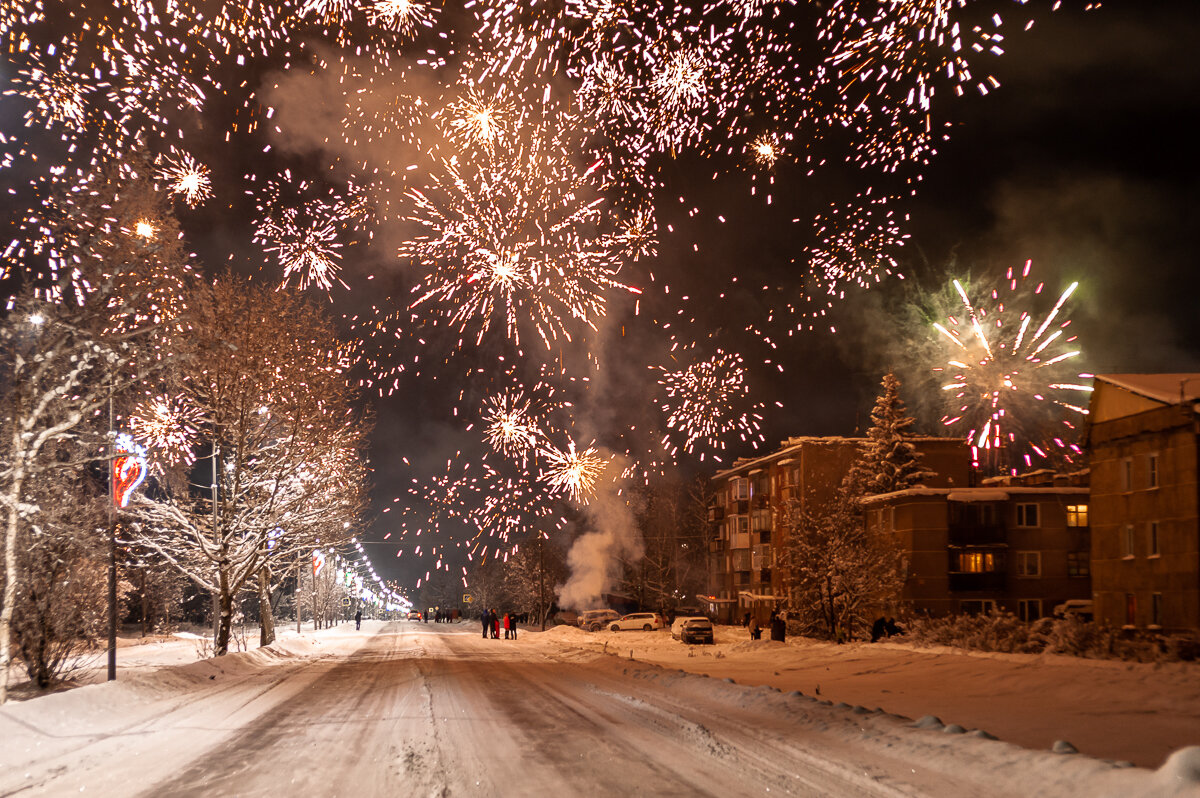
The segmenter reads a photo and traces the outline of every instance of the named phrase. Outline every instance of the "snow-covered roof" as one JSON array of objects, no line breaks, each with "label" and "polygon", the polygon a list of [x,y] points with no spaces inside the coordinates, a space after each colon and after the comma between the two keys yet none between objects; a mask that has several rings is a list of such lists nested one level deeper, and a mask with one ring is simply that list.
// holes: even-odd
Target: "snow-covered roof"
[{"label": "snow-covered roof", "polygon": [[1200,399],[1200,373],[1165,373],[1161,374],[1096,374],[1095,380],[1102,381],[1147,398],[1170,405]]},{"label": "snow-covered roof", "polygon": [[1064,495],[1073,496],[1086,495],[1090,492],[1088,487],[1028,487],[1014,485],[1001,487],[955,488],[935,488],[917,487],[894,492],[863,497],[859,503],[863,505],[880,504],[906,498],[923,497],[944,497],[951,502],[972,502],[1005,501],[1013,496],[1042,495]]}]

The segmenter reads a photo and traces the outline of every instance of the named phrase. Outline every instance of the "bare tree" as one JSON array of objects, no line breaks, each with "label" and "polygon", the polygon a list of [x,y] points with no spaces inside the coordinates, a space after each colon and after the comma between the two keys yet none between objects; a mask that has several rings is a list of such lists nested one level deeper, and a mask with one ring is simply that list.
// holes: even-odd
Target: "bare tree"
[{"label": "bare tree", "polygon": [[[38,251],[48,253],[49,268],[30,270],[0,328],[0,403],[2,407],[0,451],[0,510],[4,518],[4,590],[0,615],[0,701],[5,702],[12,658],[11,630],[17,592],[21,581],[16,547],[24,525],[31,530],[41,507],[29,499],[29,491],[48,471],[80,468],[92,460],[112,457],[112,440],[103,434],[114,404],[167,364],[173,349],[173,335],[184,325],[183,308],[175,299],[191,273],[168,204],[150,185],[148,169],[127,165],[102,172],[79,190],[53,196],[38,218],[25,220],[49,245],[39,242]],[[69,462],[46,456],[50,449],[68,452]]]},{"label": "bare tree", "polygon": [[142,496],[132,506],[131,536],[213,595],[217,615],[213,650],[218,656],[227,653],[234,599],[250,579],[259,578],[260,597],[267,596],[272,558],[287,560],[287,553],[341,545],[355,533],[361,499],[361,454],[366,427],[352,408],[354,394],[347,379],[348,357],[328,318],[316,305],[285,289],[273,290],[227,275],[200,293],[194,302],[198,320],[192,333],[193,365],[183,377],[178,393],[197,419],[188,445],[206,453],[201,469],[180,465],[165,471],[157,492]]},{"label": "bare tree", "polygon": [[19,553],[20,582],[15,601],[13,632],[16,647],[30,680],[39,688],[47,687],[81,664],[82,657],[102,635],[106,625],[106,573],[108,556],[105,490],[80,472],[61,470],[48,473],[34,488],[31,496],[41,508],[30,524],[21,526]]},{"label": "bare tree", "polygon": [[562,584],[569,575],[563,551],[551,541],[540,536],[536,539],[523,545],[505,562],[504,577],[505,588],[514,608],[520,611],[532,610],[537,621],[543,625],[554,599],[556,585]]}]

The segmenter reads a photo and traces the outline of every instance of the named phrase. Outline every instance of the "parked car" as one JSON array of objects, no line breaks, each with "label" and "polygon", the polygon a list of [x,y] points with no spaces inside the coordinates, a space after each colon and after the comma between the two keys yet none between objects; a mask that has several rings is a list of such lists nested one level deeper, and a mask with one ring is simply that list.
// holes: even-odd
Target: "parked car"
[{"label": "parked car", "polygon": [[678,615],[674,620],[670,628],[672,637],[676,639],[680,639],[683,626],[687,621],[696,620],[709,620],[706,616],[700,614],[696,615]]},{"label": "parked car", "polygon": [[1072,616],[1084,621],[1089,621],[1093,620],[1094,614],[1094,604],[1092,600],[1072,599],[1055,606],[1052,611],[1054,616],[1059,617],[1067,617]]},{"label": "parked car", "polygon": [[407,613],[407,619],[411,620],[422,621],[423,617],[421,612],[414,610],[412,610]]},{"label": "parked car", "polygon": [[707,618],[689,618],[684,620],[680,627],[679,639],[686,644],[714,644],[714,628],[712,622]]},{"label": "parked car", "polygon": [[675,607],[674,614],[676,618],[685,617],[707,617],[707,614],[701,607],[693,605]]},{"label": "parked car", "polygon": [[646,612],[628,614],[617,619],[608,626],[611,631],[639,630],[646,631],[661,629],[663,625],[662,618],[658,613]]},{"label": "parked car", "polygon": [[578,624],[580,628],[589,631],[598,631],[606,626],[607,624],[620,618],[618,613],[610,609],[601,609],[599,610],[589,610],[584,612],[579,615]]}]

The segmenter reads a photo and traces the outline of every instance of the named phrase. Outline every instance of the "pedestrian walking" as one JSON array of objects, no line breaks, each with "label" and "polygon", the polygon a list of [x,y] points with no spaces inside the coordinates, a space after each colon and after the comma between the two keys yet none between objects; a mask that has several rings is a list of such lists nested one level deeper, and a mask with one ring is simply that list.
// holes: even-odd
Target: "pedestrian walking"
[{"label": "pedestrian walking", "polygon": [[490,626],[490,613],[486,610],[481,614],[482,630],[482,636],[485,640],[488,637]]},{"label": "pedestrian walking", "polygon": [[362,613],[361,609],[356,611],[355,616],[356,630],[360,630],[361,628]]}]

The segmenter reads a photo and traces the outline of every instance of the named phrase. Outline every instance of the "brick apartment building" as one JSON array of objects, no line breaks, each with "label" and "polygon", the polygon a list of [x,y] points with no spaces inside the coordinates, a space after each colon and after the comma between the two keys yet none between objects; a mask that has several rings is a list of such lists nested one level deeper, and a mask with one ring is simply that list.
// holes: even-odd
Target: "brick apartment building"
[{"label": "brick apartment building", "polygon": [[1050,613],[1056,605],[1071,599],[1091,599],[1090,566],[1089,502],[1086,471],[1068,476],[1038,470],[1018,477],[1001,477],[984,480],[980,487],[916,488],[868,497],[862,501],[867,531],[896,537],[905,560],[905,581],[899,602],[906,608],[934,616],[1005,609],[1030,622]]},{"label": "brick apartment building", "polygon": [[1096,619],[1114,628],[1175,632],[1200,630],[1200,498],[1198,476],[1200,446],[1200,373],[1116,374],[1096,375],[1090,409],[1088,440],[1091,457],[1092,578]]},{"label": "brick apartment building", "polygon": [[[710,532],[707,609],[721,621],[732,622],[748,611],[764,615],[784,595],[782,575],[775,566],[787,530],[777,528],[776,517],[786,502],[797,501],[803,511],[829,501],[868,439],[837,437],[794,437],[784,441],[779,449],[762,457],[738,459],[730,469],[719,472],[713,478],[714,496],[709,509]],[[923,464],[938,475],[930,481],[930,487],[967,487],[971,478],[969,449],[961,439],[918,437],[910,439],[923,456]]]}]

